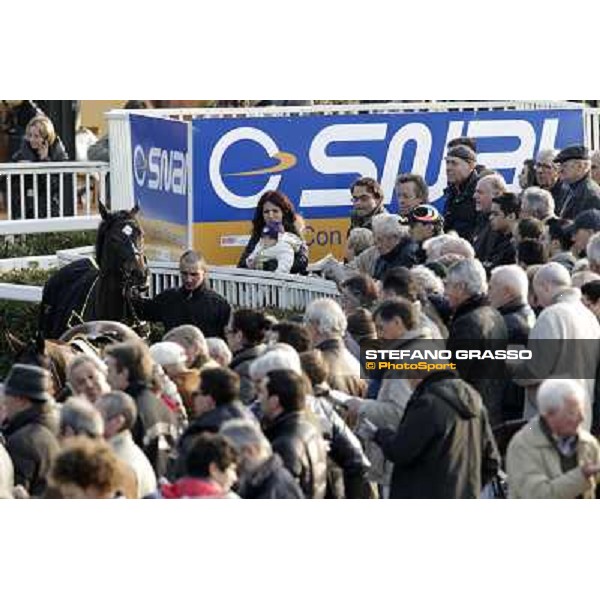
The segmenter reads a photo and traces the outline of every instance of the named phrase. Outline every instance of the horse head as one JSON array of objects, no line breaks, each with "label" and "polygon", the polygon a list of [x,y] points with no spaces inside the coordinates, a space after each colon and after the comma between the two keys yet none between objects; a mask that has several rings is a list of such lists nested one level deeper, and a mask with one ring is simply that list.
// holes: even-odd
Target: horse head
[{"label": "horse head", "polygon": [[137,217],[140,208],[136,206],[131,210],[122,210],[115,212],[108,211],[104,205],[100,202],[99,209],[102,221],[98,230],[96,245],[96,258],[102,273],[118,278],[124,289],[129,292],[132,288],[142,289],[147,286],[148,274],[147,262],[144,252],[144,234]]}]

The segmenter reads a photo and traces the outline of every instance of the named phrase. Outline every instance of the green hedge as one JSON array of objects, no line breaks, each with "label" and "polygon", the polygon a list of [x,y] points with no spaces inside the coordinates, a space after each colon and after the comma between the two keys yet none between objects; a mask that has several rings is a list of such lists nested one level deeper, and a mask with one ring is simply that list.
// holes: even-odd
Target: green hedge
[{"label": "green hedge", "polygon": [[[16,301],[0,300],[0,380],[5,377],[13,361],[13,357],[6,342],[5,335],[6,329],[24,341],[35,338],[37,327],[38,303]],[[42,286],[53,271],[46,271],[39,269],[25,269],[0,273],[0,282]]]},{"label": "green hedge", "polygon": [[57,250],[91,245],[95,244],[96,236],[96,231],[86,231],[82,232],[70,232],[48,233],[8,236],[0,236],[0,259],[27,256],[42,256],[55,254]]}]

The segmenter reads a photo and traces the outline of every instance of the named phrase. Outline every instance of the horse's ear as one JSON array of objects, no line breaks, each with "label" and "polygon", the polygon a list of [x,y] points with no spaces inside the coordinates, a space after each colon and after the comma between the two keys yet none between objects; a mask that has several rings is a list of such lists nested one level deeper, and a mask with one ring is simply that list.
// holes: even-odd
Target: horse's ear
[{"label": "horse's ear", "polygon": [[109,217],[109,212],[105,205],[100,201],[98,201],[98,205],[99,211],[100,214],[102,219],[105,220]]},{"label": "horse's ear", "polygon": [[20,353],[26,346],[25,342],[24,342],[7,330],[5,334],[5,339],[8,346],[11,351],[15,354]]},{"label": "horse's ear", "polygon": [[135,206],[131,209],[130,213],[132,217],[136,217],[140,210],[140,207],[138,203],[136,202]]}]

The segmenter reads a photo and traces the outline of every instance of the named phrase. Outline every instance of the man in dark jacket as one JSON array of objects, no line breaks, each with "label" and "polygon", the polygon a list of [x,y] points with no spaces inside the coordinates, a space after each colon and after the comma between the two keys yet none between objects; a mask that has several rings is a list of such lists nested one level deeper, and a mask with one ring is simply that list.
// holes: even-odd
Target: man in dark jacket
[{"label": "man in dark jacket", "polygon": [[472,242],[476,257],[484,263],[489,260],[490,256],[493,254],[498,242],[498,234],[492,230],[490,222],[490,215],[492,208],[492,203],[494,199],[507,191],[505,182],[501,175],[497,174],[492,174],[480,178],[477,182],[474,195],[477,218]]},{"label": "man in dark jacket", "polygon": [[[489,297],[490,305],[499,311],[504,320],[507,330],[509,344],[527,346],[529,334],[535,323],[536,319],[534,311],[528,303],[528,280],[525,271],[517,265],[503,265],[493,270],[489,284]],[[525,396],[524,389],[508,378],[504,383],[503,402],[502,401],[503,421],[512,421],[522,418]]]},{"label": "man in dark jacket", "polygon": [[588,149],[584,146],[571,146],[562,150],[553,161],[559,164],[560,178],[569,188],[563,203],[559,217],[572,220],[582,211],[594,208],[600,210],[600,187],[591,177],[591,162]]},{"label": "man in dark jacket", "polygon": [[306,393],[305,384],[301,376],[291,371],[281,370],[273,370],[259,383],[259,396],[265,420],[264,431],[274,450],[281,458],[285,466],[299,484],[306,498],[321,499],[325,497],[326,485],[326,448],[320,431],[307,418],[305,411]]},{"label": "man in dark jacket", "polygon": [[[559,215],[568,191],[568,185],[560,180],[559,173],[558,164],[554,162],[556,155],[556,151],[552,149],[543,149],[538,152],[534,166],[537,184],[540,188],[548,191],[551,195],[554,201],[554,212]],[[534,214],[530,215],[540,219],[540,217]]]},{"label": "man in dark jacket", "polygon": [[497,472],[500,465],[499,455],[492,435],[485,408],[477,391],[457,376],[454,372],[448,370],[429,374],[424,379],[408,379],[413,391],[402,420],[397,430],[378,429],[368,421],[362,423],[359,432],[363,437],[372,438],[381,448],[386,458],[394,464],[391,481],[390,498],[414,499],[421,498],[479,498],[482,489]]},{"label": "man in dark jacket", "polygon": [[105,352],[105,359],[108,367],[107,380],[112,389],[124,391],[134,399],[138,412],[137,418],[132,430],[133,441],[143,450],[153,467],[158,479],[166,474],[170,455],[178,438],[177,416],[153,391],[151,385],[153,369],[153,362],[146,346],[139,342],[125,342],[109,346]]},{"label": "man in dark jacket", "polygon": [[197,326],[206,337],[219,337],[224,338],[226,326],[230,318],[231,307],[226,299],[216,292],[210,289],[206,281],[207,267],[203,257],[199,254],[192,250],[188,250],[180,257],[180,272],[183,285],[179,288],[166,290],[152,299],[136,298],[134,303],[140,317],[147,320],[162,322],[167,331],[179,325],[190,324]]},{"label": "man in dark jacket", "polygon": [[515,194],[507,192],[493,199],[490,215],[490,225],[492,230],[497,236],[496,242],[486,261],[482,261],[485,268],[488,273],[497,266],[507,264],[515,264],[517,257],[517,249],[514,238],[513,231],[519,215],[519,200]]},{"label": "man in dark jacket", "polygon": [[256,424],[246,420],[235,419],[225,422],[219,433],[228,440],[236,450],[238,455],[238,484],[237,491],[243,499],[303,499],[304,495],[298,483],[284,466],[280,457],[273,452],[270,444]]},{"label": "man in dark jacket", "polygon": [[[478,350],[482,351],[502,349],[506,347],[508,336],[506,326],[500,313],[489,305],[487,297],[487,281],[484,269],[477,259],[467,259],[453,265],[449,270],[445,285],[447,299],[455,312],[449,329],[447,348],[453,352],[458,349]],[[502,401],[503,381],[496,379],[482,377],[486,361],[472,360],[458,360],[457,364],[461,378],[474,386],[481,395],[483,402],[487,409],[492,427],[502,422]]]},{"label": "man in dark jacket", "polygon": [[372,218],[380,214],[387,214],[384,204],[384,196],[382,188],[376,180],[368,177],[357,179],[350,188],[353,206],[350,216],[351,225],[349,231],[357,227],[372,229]]},{"label": "man in dark jacket", "polygon": [[32,497],[41,497],[45,492],[52,463],[59,450],[59,444],[57,440],[58,423],[50,404],[55,403],[50,393],[52,387],[51,376],[44,368],[30,365],[14,364],[4,384],[5,408],[8,417],[2,428],[2,433],[6,439],[6,447],[14,466],[14,484],[23,486]]},{"label": "man in dark jacket", "polygon": [[178,476],[182,476],[186,453],[192,442],[199,435],[205,432],[218,433],[223,424],[232,419],[241,419],[256,422],[255,416],[239,401],[240,389],[240,377],[230,369],[220,368],[208,368],[202,371],[200,386],[194,397],[194,405],[196,417],[184,432],[178,443],[176,472]]},{"label": "man in dark jacket", "polygon": [[444,191],[446,201],[444,217],[446,230],[454,230],[462,237],[470,241],[473,236],[476,220],[474,193],[478,177],[476,170],[477,157],[474,151],[468,147],[459,145],[448,150],[446,158],[446,169],[449,186]]},{"label": "man in dark jacket", "polygon": [[396,215],[376,216],[373,223],[374,244],[380,254],[374,265],[373,278],[378,280],[382,279],[388,269],[401,266],[410,268],[418,263],[418,255],[419,249],[418,245],[411,237],[409,228],[400,224]]}]

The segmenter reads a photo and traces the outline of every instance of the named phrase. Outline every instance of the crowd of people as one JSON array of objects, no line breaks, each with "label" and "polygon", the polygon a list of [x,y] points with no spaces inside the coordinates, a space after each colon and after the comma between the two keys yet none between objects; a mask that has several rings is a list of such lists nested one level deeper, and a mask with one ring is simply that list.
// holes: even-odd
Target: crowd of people
[{"label": "crowd of people", "polygon": [[[56,390],[49,368],[15,363],[4,382],[0,410],[0,496],[20,498],[350,498],[593,498],[600,478],[600,395],[596,374],[600,361],[600,154],[576,145],[557,151],[543,149],[522,167],[519,194],[511,193],[502,174],[478,164],[475,139],[459,138],[448,144],[445,160],[448,183],[443,214],[429,200],[427,183],[418,173],[400,174],[396,186],[400,214],[387,212],[380,183],[364,176],[351,184],[352,206],[344,260],[330,258],[311,266],[300,215],[282,191],[267,191],[258,202],[249,241],[237,266],[300,275],[312,270],[338,283],[340,299],[315,299],[302,314],[278,320],[266,310],[235,308],[209,287],[207,266],[202,256],[189,249],[180,258],[181,287],[164,291],[153,299],[134,298],[140,317],[165,325],[164,339],[151,345],[140,339],[117,342],[78,356],[67,366],[68,390]],[[548,341],[545,359],[508,365],[510,378],[480,378],[476,361],[461,362],[457,371],[443,370],[408,379],[388,373],[367,377],[359,365],[362,342],[383,339],[394,349],[416,349],[425,340],[434,340],[451,350],[467,340],[478,340],[484,349],[511,344],[527,347]],[[572,364],[584,365],[588,377],[576,378],[570,371]]]}]

